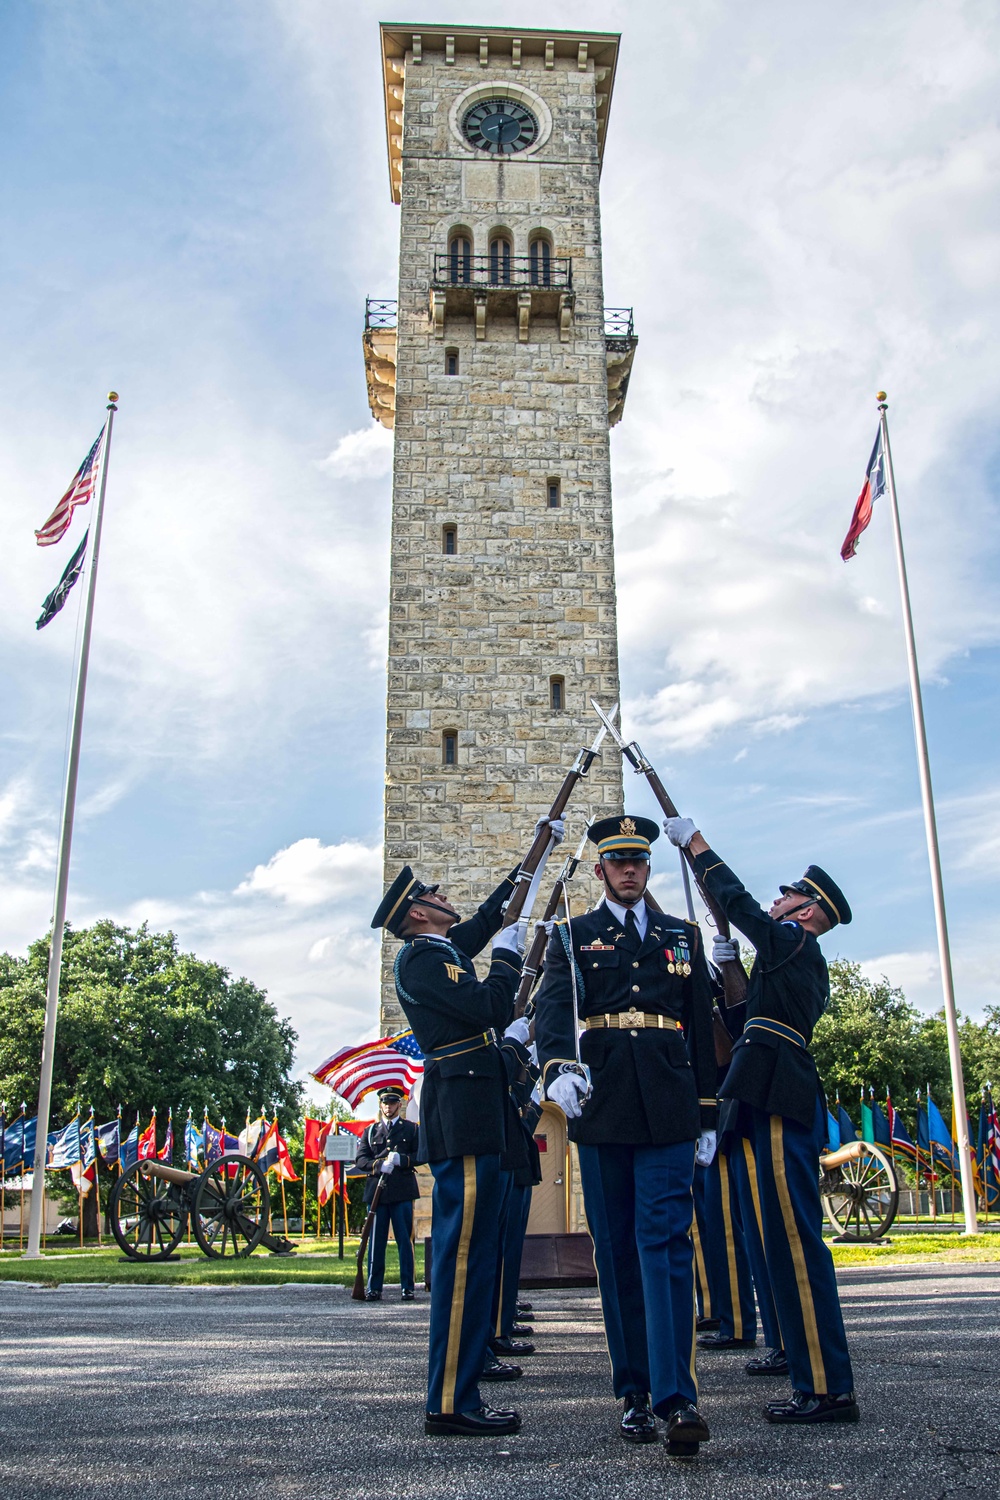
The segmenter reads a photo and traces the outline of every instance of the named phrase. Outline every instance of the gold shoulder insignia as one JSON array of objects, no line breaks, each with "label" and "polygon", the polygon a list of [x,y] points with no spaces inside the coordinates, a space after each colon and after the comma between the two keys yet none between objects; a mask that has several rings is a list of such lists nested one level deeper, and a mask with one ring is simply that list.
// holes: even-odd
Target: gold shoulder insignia
[{"label": "gold shoulder insignia", "polygon": [[463,971],[459,965],[449,963],[445,963],[445,970],[452,982],[457,983]]},{"label": "gold shoulder insignia", "polygon": [[633,836],[636,832],[636,825],[634,821],[631,817],[625,817],[620,820],[620,834],[627,836]]}]

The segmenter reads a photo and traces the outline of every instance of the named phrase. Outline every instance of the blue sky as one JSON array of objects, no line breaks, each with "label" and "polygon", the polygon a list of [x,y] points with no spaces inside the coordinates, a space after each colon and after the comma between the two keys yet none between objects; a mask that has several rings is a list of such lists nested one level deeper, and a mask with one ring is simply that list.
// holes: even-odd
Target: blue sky
[{"label": "blue sky", "polygon": [[[261,982],[301,1031],[304,1066],[370,1032],[377,1021],[376,948],[367,918],[379,888],[390,440],[367,413],[360,338],[366,294],[394,296],[398,226],[384,159],[376,8],[291,1],[159,5],[13,3],[0,10],[0,164],[5,184],[0,545],[0,947],[20,952],[49,922],[76,603],[40,634],[33,623],[84,522],[56,549],[36,549],[33,536],[95,437],[108,387],[120,390],[69,907],[77,925],[101,915],[174,927],[184,944]],[[612,435],[625,720],[688,811],[763,901],[813,859],[838,877],[858,916],[826,946],[890,977],[927,1011],[940,1001],[888,514],[881,509],[850,566],[838,556],[875,432],[875,390],[887,388],[942,833],[960,1009],[1000,1003],[993,953],[993,882],[1000,867],[1000,783],[994,750],[1000,633],[997,508],[998,18],[985,3],[888,3],[876,9],[725,0],[710,5],[536,4],[531,24],[623,31],[603,179],[606,303],[634,306],[640,344],[623,424]],[[466,7],[442,1],[435,11],[400,3],[390,19],[465,22]],[[483,3],[476,22],[513,25],[510,10]],[[663,855],[659,890],[678,900],[673,859]],[[630,806],[649,812],[650,796],[627,775]]]}]

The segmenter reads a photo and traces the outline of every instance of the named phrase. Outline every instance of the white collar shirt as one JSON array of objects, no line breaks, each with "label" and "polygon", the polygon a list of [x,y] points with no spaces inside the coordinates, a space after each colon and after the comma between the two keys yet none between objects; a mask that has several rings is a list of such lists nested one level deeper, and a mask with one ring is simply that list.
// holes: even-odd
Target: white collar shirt
[{"label": "white collar shirt", "polygon": [[628,908],[605,897],[605,905],[623,926],[626,926],[626,917],[628,910],[632,910],[635,916],[637,930],[641,941],[645,939],[648,922],[648,915],[644,898],[634,907]]}]

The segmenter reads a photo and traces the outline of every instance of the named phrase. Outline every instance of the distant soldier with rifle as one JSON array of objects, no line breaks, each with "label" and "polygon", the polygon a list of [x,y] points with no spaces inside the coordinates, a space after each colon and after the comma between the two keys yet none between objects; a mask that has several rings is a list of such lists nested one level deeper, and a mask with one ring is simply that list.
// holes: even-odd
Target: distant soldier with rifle
[{"label": "distant soldier with rifle", "polygon": [[[817,939],[839,924],[851,922],[852,912],[842,892],[821,867],[810,865],[801,879],[779,887],[780,894],[765,914],[734,873],[712,850],[690,819],[668,814],[664,827],[670,841],[685,851],[701,887],[757,949],[747,992],[745,1029],[733,1048],[732,1062],[720,1090],[722,1132],[742,1150],[760,1212],[764,1253],[793,1391],[790,1400],[769,1402],[764,1413],[774,1423],[856,1422],[859,1414],[831,1253],[823,1240],[818,1161],[825,1138],[825,1110],[814,1061],[808,1051],[813,1030],[829,1001],[828,970]],[[715,950],[723,964],[738,961],[738,942],[716,940]]]},{"label": "distant soldier with rifle", "polygon": [[619,816],[596,821],[588,831],[598,855],[595,873],[604,885],[604,899],[592,912],[555,923],[536,1006],[536,1038],[546,1097],[561,1106],[578,1149],[585,1208],[594,1245],[615,1396],[625,1404],[619,1432],[627,1442],[656,1442],[656,1416],[666,1420],[668,1453],[690,1457],[711,1434],[696,1405],[692,1179],[696,1160],[708,1162],[715,1148],[715,1055],[712,1028],[713,987],[696,923],[664,914],[645,900],[652,848],[660,829],[650,819]]},{"label": "distant soldier with rifle", "polygon": [[354,1166],[367,1173],[363,1200],[370,1206],[381,1183],[369,1245],[369,1259],[366,1301],[380,1301],[382,1297],[388,1232],[391,1225],[398,1252],[402,1301],[414,1301],[414,1261],[412,1241],[413,1201],[420,1197],[415,1170],[418,1142],[418,1126],[402,1114],[403,1095],[396,1087],[378,1089],[380,1118],[366,1130],[360,1142]]}]

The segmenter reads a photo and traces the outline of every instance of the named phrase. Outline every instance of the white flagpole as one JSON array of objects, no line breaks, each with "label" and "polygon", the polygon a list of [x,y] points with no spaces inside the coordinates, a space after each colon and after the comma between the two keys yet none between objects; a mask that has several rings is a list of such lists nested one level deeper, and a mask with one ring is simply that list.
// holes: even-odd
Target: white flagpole
[{"label": "white flagpole", "polygon": [[94,530],[85,614],[76,681],[74,712],[63,804],[62,826],[57,868],[56,892],[47,985],[46,1006],[28,1240],[25,1258],[40,1258],[44,1213],[44,1178],[51,1099],[55,1040],[70,859],[94,606],[107,478],[117,393],[109,392],[107,426],[101,462],[101,481]]},{"label": "white flagpole", "polygon": [[968,1131],[968,1122],[941,865],[921,690],[905,559],[888,431],[886,393],[878,392],[878,405],[897,563],[908,665],[910,691],[925,830],[932,885],[953,1095],[955,1109],[966,1234],[976,1234],[978,1227]]}]

